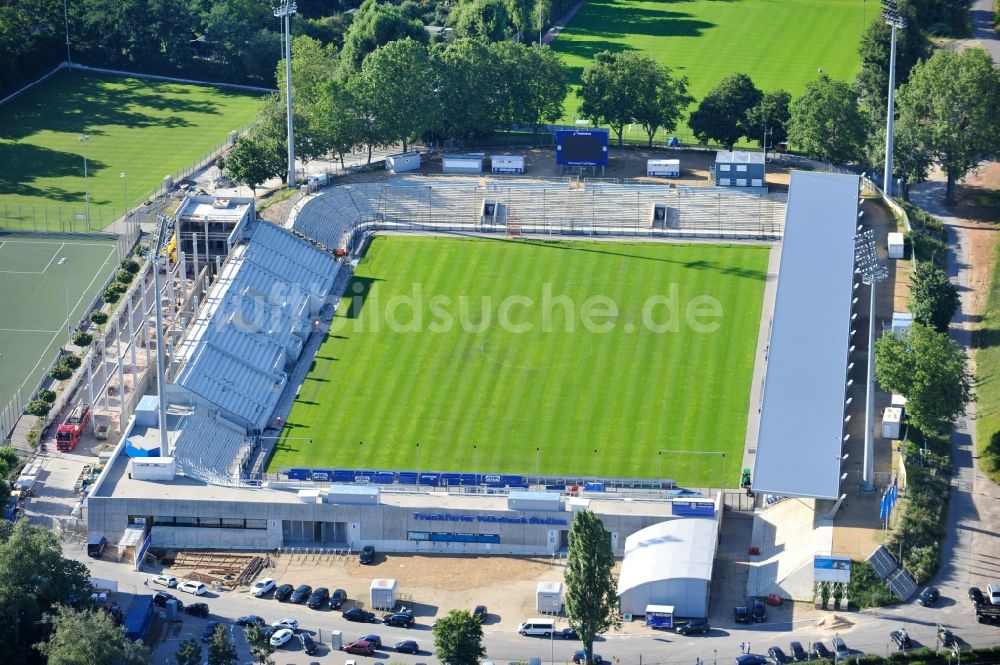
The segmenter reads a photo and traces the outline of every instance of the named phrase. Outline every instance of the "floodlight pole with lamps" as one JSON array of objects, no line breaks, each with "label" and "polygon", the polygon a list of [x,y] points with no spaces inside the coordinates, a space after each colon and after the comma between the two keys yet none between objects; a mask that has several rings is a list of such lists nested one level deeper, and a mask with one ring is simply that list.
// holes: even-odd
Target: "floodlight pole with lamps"
[{"label": "floodlight pole with lamps", "polygon": [[127,200],[127,177],[125,172],[120,172],[120,177],[123,181],[124,192],[123,195],[123,223],[127,226],[127,217],[128,213]]},{"label": "floodlight pole with lamps", "polygon": [[86,149],[86,145],[90,138],[90,135],[81,135],[78,140],[82,145],[85,182],[85,204],[86,222],[88,230],[91,230],[90,221],[89,181]]},{"label": "floodlight pole with lamps", "polygon": [[874,490],[874,379],[875,305],[875,295],[877,284],[888,276],[887,268],[879,263],[875,244],[874,231],[867,230],[855,235],[855,271],[861,275],[863,282],[870,288],[866,392],[864,457],[863,462],[863,491],[870,492]]},{"label": "floodlight pole with lamps", "polygon": [[296,3],[291,0],[281,0],[274,9],[274,16],[278,17],[283,19],[284,49],[286,84],[287,123],[287,146],[288,164],[287,185],[288,189],[293,189],[296,185],[293,122],[293,106],[292,87],[290,18],[297,10]]},{"label": "floodlight pole with lamps", "polygon": [[896,35],[897,29],[903,29],[907,27],[907,21],[899,14],[897,5],[895,0],[883,0],[883,18],[887,24],[891,26],[891,48],[889,68],[887,115],[886,130],[885,159],[883,186],[884,191],[887,197],[892,196],[892,188],[894,137],[894,101],[896,50]]},{"label": "floodlight pole with lamps", "polygon": [[56,265],[62,266],[64,275],[64,294],[67,334],[67,340],[68,346],[72,341],[71,332],[72,328],[70,320],[70,316],[68,296],[67,257],[60,257]]},{"label": "floodlight pole with lamps", "polygon": [[70,49],[70,43],[68,27],[68,0],[63,0],[64,12],[64,24],[66,45],[67,59],[67,64],[72,64]]}]

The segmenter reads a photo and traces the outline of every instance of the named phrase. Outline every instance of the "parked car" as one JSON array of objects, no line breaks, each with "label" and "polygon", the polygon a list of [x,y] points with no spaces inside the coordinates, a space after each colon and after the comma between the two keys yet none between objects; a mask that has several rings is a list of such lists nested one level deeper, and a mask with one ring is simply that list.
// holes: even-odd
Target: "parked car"
[{"label": "parked car", "polygon": [[899,650],[907,649],[912,647],[912,641],[906,630],[901,628],[901,629],[890,632],[890,638]]},{"label": "parked car", "polygon": [[383,623],[390,626],[400,626],[408,628],[412,627],[415,622],[414,615],[410,612],[396,612],[394,613],[385,615],[383,618]]},{"label": "parked car", "polygon": [[206,617],[209,613],[209,606],[205,603],[201,602],[197,602],[184,607],[184,612],[197,617]]},{"label": "parked car", "polygon": [[360,608],[355,607],[344,611],[341,616],[348,621],[370,623],[375,621],[375,615]]},{"label": "parked car", "polygon": [[948,629],[938,624],[937,629],[937,638],[942,647],[950,647],[956,642],[955,635]]},{"label": "parked car", "polygon": [[243,627],[254,625],[264,626],[266,622],[263,618],[257,615],[244,615],[246,616],[241,616],[236,619],[236,624]]},{"label": "parked car", "polygon": [[251,590],[251,594],[256,597],[260,597],[275,589],[276,583],[274,579],[270,578],[263,578],[263,579],[255,581]]},{"label": "parked car", "polygon": [[985,597],[982,591],[977,587],[970,587],[968,594],[969,598],[973,603],[975,605],[981,605],[986,603]]},{"label": "parked car", "polygon": [[987,585],[986,595],[988,598],[990,603],[994,605],[1000,605],[1000,583],[991,583]]},{"label": "parked car", "polygon": [[202,595],[206,593],[207,589],[206,585],[200,582],[192,580],[184,580],[177,585],[177,589],[180,591],[197,595]]},{"label": "parked car", "polygon": [[823,659],[832,660],[833,656],[832,652],[829,650],[823,642],[818,641],[813,643],[812,648],[813,649],[812,654],[818,659]]},{"label": "parked car", "polygon": [[487,607],[484,605],[476,605],[473,611],[473,617],[477,619],[481,622],[484,621],[487,615]]},{"label": "parked car", "polygon": [[940,591],[935,587],[927,587],[920,592],[918,599],[918,603],[922,606],[931,607],[940,599]]},{"label": "parked car", "polygon": [[773,646],[768,649],[768,655],[776,664],[781,665],[791,662],[791,660],[783,651],[780,647]]},{"label": "parked car", "polygon": [[[585,649],[581,649],[574,652],[572,658],[573,663],[579,664],[587,662],[587,655]],[[594,654],[593,659],[593,663],[601,663],[605,662],[602,656],[598,654]]]},{"label": "parked car", "polygon": [[755,599],[752,604],[752,608],[751,612],[753,620],[756,623],[765,622],[767,618],[766,604],[760,599]]},{"label": "parked car", "polygon": [[343,647],[343,651],[351,654],[369,656],[373,654],[375,650],[374,644],[366,640],[357,640]]},{"label": "parked car", "polygon": [[766,657],[754,654],[747,654],[736,657],[736,665],[768,665],[768,661]]},{"label": "parked car", "polygon": [[284,618],[274,622],[272,622],[271,626],[279,628],[287,628],[292,630],[296,630],[299,624],[297,620],[293,618]]},{"label": "parked car", "polygon": [[312,593],[312,587],[308,585],[304,584],[296,588],[290,597],[290,602],[296,604],[300,604],[306,601]]},{"label": "parked car", "polygon": [[183,602],[171,594],[166,592],[156,592],[153,598],[153,605],[160,607],[165,607],[168,601],[172,600],[176,601],[178,605],[178,609],[183,609]]},{"label": "parked car", "polygon": [[839,659],[846,659],[850,654],[850,650],[847,646],[843,638],[836,636],[832,639],[833,650],[838,660]]},{"label": "parked car", "polygon": [[707,620],[698,620],[693,620],[675,627],[676,633],[683,635],[696,634],[700,633],[705,635],[713,629]]},{"label": "parked car", "polygon": [[808,660],[808,655],[799,641],[792,641],[790,644],[790,650],[792,658],[797,662],[804,662]]},{"label": "parked car", "polygon": [[275,589],[274,594],[274,599],[280,602],[287,602],[294,590],[294,587],[290,584],[283,584]]},{"label": "parked car", "polygon": [[318,649],[318,647],[315,641],[309,633],[302,632],[297,634],[299,640],[303,650],[308,655],[315,654]]},{"label": "parked car", "polygon": [[346,601],[347,597],[346,591],[342,589],[336,589],[331,596],[329,601],[332,609],[340,609],[344,602]]},{"label": "parked car", "polygon": [[370,545],[366,545],[360,550],[359,560],[362,565],[371,565],[374,561],[376,552],[374,546]]},{"label": "parked car", "polygon": [[358,639],[364,640],[372,643],[376,649],[381,648],[382,644],[381,636],[373,634],[369,634]]},{"label": "parked car", "polygon": [[273,633],[270,637],[269,640],[270,645],[276,647],[281,647],[290,641],[295,633],[292,630],[287,628],[281,628]]},{"label": "parked car", "polygon": [[734,608],[734,613],[733,617],[735,623],[750,623],[750,614],[748,608],[745,606],[738,606]]},{"label": "parked car", "polygon": [[201,641],[206,642],[210,642],[215,632],[217,627],[221,625],[221,622],[217,621],[212,621],[207,624],[203,630],[201,637]]},{"label": "parked car", "polygon": [[404,640],[395,644],[394,649],[396,652],[412,654],[418,653],[419,649],[417,642],[413,640]]},{"label": "parked car", "polygon": [[325,605],[329,598],[329,590],[325,587],[321,587],[314,590],[309,596],[306,602],[307,606],[312,609],[319,609]]},{"label": "parked car", "polygon": [[566,627],[556,634],[563,639],[570,640],[578,640],[579,636],[575,628],[570,627]]},{"label": "parked car", "polygon": [[174,588],[177,586],[178,582],[177,578],[171,575],[157,575],[152,578],[153,583],[168,587],[169,588]]}]

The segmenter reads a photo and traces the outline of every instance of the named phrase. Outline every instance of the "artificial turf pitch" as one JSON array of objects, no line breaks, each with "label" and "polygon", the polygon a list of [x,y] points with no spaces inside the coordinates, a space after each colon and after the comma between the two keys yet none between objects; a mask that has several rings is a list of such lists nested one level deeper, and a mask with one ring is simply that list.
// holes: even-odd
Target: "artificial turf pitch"
[{"label": "artificial turf pitch", "polygon": [[[739,72],[747,73],[761,91],[784,89],[797,98],[804,90],[806,84],[819,76],[818,69],[835,80],[852,81],[860,67],[859,44],[864,27],[878,18],[879,3],[865,0],[694,0],[676,1],[648,0],[587,0],[565,30],[550,44],[571,68],[571,81],[576,88],[583,70],[598,52],[632,50],[647,53],[689,79],[689,93],[699,101],[726,76]],[[565,100],[565,120],[575,119],[580,101],[572,91]],[[645,140],[645,133],[637,125],[630,137]],[[683,137],[690,130],[683,125],[678,130]]]},{"label": "artificial turf pitch", "polygon": [[[759,327],[768,248],[743,245],[473,240],[377,236],[361,263],[295,402],[268,467],[350,468],[621,477],[670,478],[692,486],[718,486],[724,466],[719,455],[658,454],[660,450],[726,452],[730,474],[737,473],[744,440],[754,353]],[[719,324],[714,332],[697,331],[687,322],[686,307],[708,307],[705,297],[717,300],[723,314],[699,322]],[[618,315],[584,319],[587,306],[608,313],[612,302]],[[680,313],[673,327],[669,314],[671,306]]]},{"label": "artificial turf pitch", "polygon": [[[97,230],[112,222],[127,203],[129,208],[145,199],[162,184],[164,176],[177,174],[225,141],[229,131],[241,129],[254,118],[261,94],[230,89],[63,71],[0,107],[0,227],[26,230],[83,231],[87,227],[79,221],[85,213],[84,154],[86,150],[91,219]],[[79,139],[84,135],[91,137],[84,146]]]}]

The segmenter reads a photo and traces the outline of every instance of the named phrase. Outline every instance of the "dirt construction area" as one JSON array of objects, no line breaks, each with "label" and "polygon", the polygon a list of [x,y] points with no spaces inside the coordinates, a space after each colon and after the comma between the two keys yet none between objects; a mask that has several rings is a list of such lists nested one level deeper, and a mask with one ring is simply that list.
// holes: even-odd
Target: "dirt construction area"
[{"label": "dirt construction area", "polygon": [[[257,579],[272,577],[278,584],[309,585],[314,588],[344,589],[349,599],[343,609],[354,606],[370,609],[370,586],[373,579],[396,579],[398,604],[412,609],[418,623],[427,625],[454,609],[472,610],[478,604],[487,605],[488,617],[484,625],[486,630],[514,631],[522,620],[537,615],[535,596],[538,583],[544,581],[563,581],[564,562],[548,557],[474,556],[438,556],[407,554],[378,554],[373,565],[360,565],[357,554],[284,553],[271,557],[271,567],[262,570]],[[179,578],[194,577],[192,573],[205,572],[175,566],[163,571]],[[249,586],[241,586],[235,592],[249,594]],[[645,629],[641,622],[634,622],[635,630]],[[557,622],[561,627],[566,625],[564,618]],[[613,573],[617,579],[620,562]],[[634,632],[627,628],[622,632]]]}]

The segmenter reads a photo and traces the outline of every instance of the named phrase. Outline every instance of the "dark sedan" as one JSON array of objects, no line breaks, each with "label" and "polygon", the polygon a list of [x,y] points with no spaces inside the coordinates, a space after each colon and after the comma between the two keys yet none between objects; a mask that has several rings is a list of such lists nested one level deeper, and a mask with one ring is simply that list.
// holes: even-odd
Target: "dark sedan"
[{"label": "dark sedan", "polygon": [[313,591],[306,602],[307,606],[312,609],[320,609],[326,604],[329,598],[329,590],[325,587],[320,587]]},{"label": "dark sedan", "polygon": [[804,662],[808,660],[808,655],[799,641],[792,641],[790,644],[791,657],[797,662]]},{"label": "dark sedan", "polygon": [[310,634],[305,632],[296,633],[303,650],[308,656],[316,653],[318,649],[317,644]]},{"label": "dark sedan", "polygon": [[312,587],[304,584],[296,588],[290,597],[290,602],[297,604],[300,604],[306,601],[312,593]]},{"label": "dark sedan", "polygon": [[940,593],[938,589],[934,587],[928,587],[922,590],[918,598],[918,603],[923,606],[929,607],[935,605],[940,597]]},{"label": "dark sedan", "polygon": [[243,627],[254,625],[262,626],[266,624],[266,621],[261,617],[257,615],[244,615],[246,616],[241,616],[236,619],[236,624]]},{"label": "dark sedan", "polygon": [[333,593],[330,598],[330,604],[331,608],[336,609],[340,609],[344,602],[346,601],[347,597],[346,591],[342,589],[336,589]]},{"label": "dark sedan", "polygon": [[355,607],[344,611],[341,616],[348,621],[370,623],[375,621],[375,615],[360,608]]},{"label": "dark sedan", "polygon": [[912,641],[905,629],[901,629],[890,632],[890,639],[896,646],[900,650],[912,648]]},{"label": "dark sedan", "polygon": [[675,627],[676,633],[681,635],[698,634],[706,634],[713,629],[707,620],[693,620]]},{"label": "dark sedan", "polygon": [[555,634],[563,639],[570,640],[578,640],[579,636],[575,628],[567,627]]},{"label": "dark sedan", "polygon": [[[587,662],[587,654],[586,650],[582,649],[574,652],[572,658],[573,663],[579,665]],[[593,663],[601,663],[605,662],[602,656],[598,654],[594,654],[593,659]]]},{"label": "dark sedan", "polygon": [[833,656],[832,652],[827,647],[823,642],[818,641],[813,643],[813,654],[816,658],[832,660]]},{"label": "dark sedan", "polygon": [[413,640],[404,640],[396,643],[394,648],[396,652],[412,654],[416,654],[420,651],[417,642]]},{"label": "dark sedan", "polygon": [[759,599],[754,599],[751,612],[753,621],[758,623],[765,622],[767,618],[767,614],[766,607],[763,601]]},{"label": "dark sedan", "polygon": [[985,598],[981,590],[977,587],[971,587],[968,592],[969,599],[973,602],[976,606],[985,604],[986,602]]},{"label": "dark sedan", "polygon": [[791,660],[783,651],[780,647],[773,646],[768,649],[768,655],[776,664],[781,665],[791,662]]},{"label": "dark sedan", "polygon": [[199,617],[206,617],[209,613],[209,608],[206,603],[198,602],[185,606],[184,611],[189,614]]},{"label": "dark sedan", "polygon": [[291,596],[295,588],[290,584],[283,584],[274,591],[274,599],[280,602],[287,602]]}]

